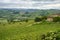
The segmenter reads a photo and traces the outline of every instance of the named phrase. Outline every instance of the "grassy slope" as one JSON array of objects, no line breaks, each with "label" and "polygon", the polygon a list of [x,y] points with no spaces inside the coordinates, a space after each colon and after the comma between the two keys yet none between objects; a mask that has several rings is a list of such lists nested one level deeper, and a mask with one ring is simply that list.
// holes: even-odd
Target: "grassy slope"
[{"label": "grassy slope", "polygon": [[[40,24],[33,24],[33,22],[23,23],[21,25],[20,23],[15,23],[15,24],[5,24],[4,26],[3,24],[0,24],[0,40],[23,40],[23,39],[28,39],[28,40],[36,40],[41,38],[39,38],[41,34],[47,33],[45,33],[51,31],[59,30],[60,29],[60,23],[51,23],[51,24],[50,23],[40,23]],[[32,25],[33,24],[33,25]]]}]

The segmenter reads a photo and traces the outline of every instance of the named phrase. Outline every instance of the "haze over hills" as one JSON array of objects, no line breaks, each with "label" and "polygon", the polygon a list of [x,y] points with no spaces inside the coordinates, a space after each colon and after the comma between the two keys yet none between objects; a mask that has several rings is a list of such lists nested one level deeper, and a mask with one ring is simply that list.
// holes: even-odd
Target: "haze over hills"
[{"label": "haze over hills", "polygon": [[60,13],[60,10],[58,9],[48,9],[44,10],[34,9],[7,9],[1,8],[0,11],[0,18],[4,18],[11,17],[17,18],[16,17],[22,18],[20,17],[27,17],[32,18],[40,16],[45,16],[53,14],[57,14]]}]

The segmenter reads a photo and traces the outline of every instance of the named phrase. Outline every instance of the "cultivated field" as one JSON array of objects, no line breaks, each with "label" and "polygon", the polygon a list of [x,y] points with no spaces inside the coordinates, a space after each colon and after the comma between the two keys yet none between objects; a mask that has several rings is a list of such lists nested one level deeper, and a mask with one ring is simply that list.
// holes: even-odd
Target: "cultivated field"
[{"label": "cultivated field", "polygon": [[27,22],[17,23],[19,22],[9,24],[7,23],[0,23],[0,40],[41,40],[40,37],[41,39],[41,35],[51,31],[55,31],[60,29],[60,23],[50,23],[48,22],[36,23],[29,21],[31,22],[29,22],[25,23]]}]

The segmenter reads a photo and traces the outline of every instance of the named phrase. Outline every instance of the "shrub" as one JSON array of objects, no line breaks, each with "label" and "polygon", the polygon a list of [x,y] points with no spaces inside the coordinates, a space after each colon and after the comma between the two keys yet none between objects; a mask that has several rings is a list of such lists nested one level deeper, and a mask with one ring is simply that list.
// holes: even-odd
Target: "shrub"
[{"label": "shrub", "polygon": [[35,20],[35,22],[39,22],[43,20],[42,19],[38,17],[36,17]]},{"label": "shrub", "polygon": [[46,20],[47,18],[47,16],[43,16],[42,19],[42,20]]},{"label": "shrub", "polygon": [[26,19],[25,22],[28,22],[28,19]]},{"label": "shrub", "polygon": [[44,40],[46,36],[44,35],[46,34],[42,34],[41,36],[41,40]]},{"label": "shrub", "polygon": [[41,37],[41,40],[60,40],[60,31],[57,31],[53,32],[48,32],[47,34],[43,34]]},{"label": "shrub", "polygon": [[60,17],[54,17],[53,20],[53,22],[60,22]]}]

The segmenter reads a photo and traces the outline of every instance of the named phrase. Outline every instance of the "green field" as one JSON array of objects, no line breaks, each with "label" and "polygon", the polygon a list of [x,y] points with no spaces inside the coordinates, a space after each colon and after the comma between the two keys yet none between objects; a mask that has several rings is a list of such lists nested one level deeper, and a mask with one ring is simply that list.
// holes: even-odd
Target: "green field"
[{"label": "green field", "polygon": [[54,23],[44,22],[40,23],[28,22],[27,23],[25,22],[20,23],[16,22],[17,23],[10,23],[12,24],[4,23],[0,24],[0,40],[40,40],[42,34],[44,34],[51,31],[55,31],[60,29],[60,23]]}]

